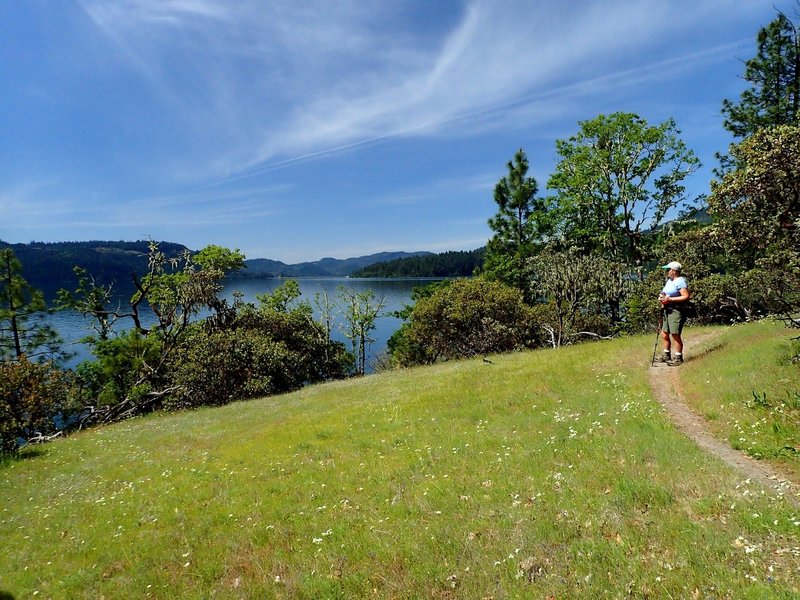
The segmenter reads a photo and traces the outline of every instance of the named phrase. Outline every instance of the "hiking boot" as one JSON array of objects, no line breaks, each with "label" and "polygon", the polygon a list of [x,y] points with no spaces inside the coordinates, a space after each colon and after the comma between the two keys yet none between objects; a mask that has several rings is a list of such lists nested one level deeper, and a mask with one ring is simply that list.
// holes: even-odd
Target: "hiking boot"
[{"label": "hiking boot", "polygon": [[679,366],[683,364],[684,362],[683,358],[680,354],[673,359],[667,362],[668,366]]},{"label": "hiking boot", "polygon": [[671,355],[668,353],[662,353],[660,357],[656,359],[657,364],[658,363],[669,363],[671,360]]}]

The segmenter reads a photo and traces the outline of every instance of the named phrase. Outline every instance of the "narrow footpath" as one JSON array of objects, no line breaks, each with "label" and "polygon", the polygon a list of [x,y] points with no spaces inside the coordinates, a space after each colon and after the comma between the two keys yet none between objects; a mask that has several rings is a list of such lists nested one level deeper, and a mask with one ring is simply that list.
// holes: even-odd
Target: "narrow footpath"
[{"label": "narrow footpath", "polygon": [[[732,448],[723,441],[712,436],[708,430],[704,419],[690,408],[685,401],[680,390],[680,367],[671,367],[657,363],[649,368],[649,380],[654,396],[664,407],[668,416],[676,427],[703,449],[739,471],[748,478],[758,482],[766,488],[800,506],[800,487],[782,477],[767,464],[756,460]],[[712,333],[705,333],[691,339],[691,347],[696,348],[713,341],[716,334]]]}]

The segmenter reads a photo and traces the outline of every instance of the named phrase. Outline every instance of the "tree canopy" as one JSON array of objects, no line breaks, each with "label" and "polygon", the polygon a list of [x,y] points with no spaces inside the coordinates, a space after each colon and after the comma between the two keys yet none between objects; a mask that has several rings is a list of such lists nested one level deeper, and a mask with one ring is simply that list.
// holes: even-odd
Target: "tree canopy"
[{"label": "tree canopy", "polygon": [[550,233],[550,215],[545,199],[537,198],[538,184],[534,178],[528,176],[529,162],[524,151],[519,149],[507,164],[508,172],[496,185],[494,191],[494,200],[498,207],[498,212],[487,222],[494,234],[487,245],[484,263],[484,272],[488,277],[502,281],[521,290],[527,290],[527,280],[526,261],[533,255],[535,247]]},{"label": "tree canopy", "polygon": [[581,248],[584,252],[597,252],[606,258],[640,267],[646,257],[642,238],[643,230],[657,227],[670,209],[687,201],[683,180],[700,166],[699,160],[680,138],[675,122],[670,119],[656,126],[649,125],[646,120],[633,113],[619,112],[579,123],[579,132],[568,139],[555,141],[561,159],[547,185],[557,193],[558,232],[565,245]]},{"label": "tree canopy", "polygon": [[0,251],[0,360],[19,359],[23,356],[32,357],[58,358],[63,356],[60,338],[52,328],[40,320],[48,311],[41,291],[28,284],[22,275],[22,265],[10,248],[5,248]]},{"label": "tree canopy", "polygon": [[782,13],[768,25],[760,29],[757,36],[758,50],[756,56],[746,61],[744,79],[751,84],[742,94],[738,102],[724,100],[722,110],[725,127],[737,137],[744,138],[757,132],[760,128],[776,125],[797,124],[800,117],[800,37],[797,24]]},{"label": "tree canopy", "polygon": [[721,181],[712,182],[712,192],[708,200],[710,213],[716,218],[713,230],[724,239],[726,250],[742,257],[744,266],[752,266],[755,256],[777,248],[800,248],[798,232],[800,225],[800,127],[784,125],[762,129],[738,144],[731,146],[730,152],[740,168],[725,175]]}]

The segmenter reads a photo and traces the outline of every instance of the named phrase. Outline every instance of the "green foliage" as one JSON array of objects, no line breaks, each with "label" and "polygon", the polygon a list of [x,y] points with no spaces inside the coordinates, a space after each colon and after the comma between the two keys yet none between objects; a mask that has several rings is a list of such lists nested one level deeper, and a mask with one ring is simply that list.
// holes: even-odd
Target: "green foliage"
[{"label": "green foliage", "polygon": [[748,137],[763,128],[778,125],[797,125],[800,120],[800,36],[797,25],[781,12],[775,20],[759,31],[757,36],[758,50],[757,55],[746,62],[744,79],[752,85],[742,93],[739,102],[724,100],[722,111],[725,118],[724,126],[739,138]]},{"label": "green foliage", "polygon": [[[549,333],[551,346],[557,347],[573,341],[579,336],[603,336],[609,328],[610,320],[619,321],[619,303],[625,292],[626,282],[630,279],[625,270],[624,266],[593,254],[583,254],[574,249],[563,251],[544,251],[530,262],[533,275],[531,286],[536,297],[550,303],[552,318],[541,323],[542,327]],[[594,320],[598,330],[585,329],[580,325],[587,324],[587,315],[593,315],[600,318]]]},{"label": "green foliage", "polygon": [[163,350],[163,344],[155,335],[147,336],[135,329],[131,329],[114,337],[94,340],[92,348],[95,360],[82,362],[76,369],[82,395],[87,405],[93,405],[97,408],[107,408],[116,406],[128,398],[142,400],[144,393],[157,387],[163,380],[153,375],[153,365],[158,364]]},{"label": "green foliage", "polygon": [[797,249],[800,245],[800,138],[800,126],[779,126],[760,130],[740,143],[731,146],[730,151],[739,166],[736,170],[728,173],[719,181],[712,182],[712,192],[708,200],[709,210],[716,220],[713,227],[724,251],[736,257],[741,267],[752,268],[759,257],[777,249]]},{"label": "green foliage", "polygon": [[393,312],[392,315],[404,321],[400,328],[393,333],[387,341],[387,348],[393,362],[397,364],[409,365],[424,364],[431,362],[426,349],[420,344],[412,343],[409,334],[412,326],[408,321],[413,313],[415,304],[424,298],[428,298],[438,291],[453,284],[453,279],[448,279],[413,288],[411,292],[411,303],[404,306],[401,310]]},{"label": "green foliage", "polygon": [[234,250],[215,245],[209,245],[204,248],[195,254],[192,258],[195,264],[205,270],[212,269],[221,272],[224,276],[233,273],[245,267],[244,266],[245,257],[238,249]]},{"label": "green foliage", "polygon": [[[791,364],[800,365],[800,338],[793,338],[787,346],[786,354],[784,362],[786,364]],[[797,400],[800,401],[800,394],[797,395]],[[796,407],[800,410],[800,406]]]},{"label": "green foliage", "polygon": [[[653,247],[654,255],[660,259],[656,261],[659,266],[667,261],[678,260],[684,267],[684,273],[694,281],[712,274],[729,270],[730,263],[724,254],[718,237],[714,233],[713,228],[708,225],[703,225],[671,234],[667,233],[660,234]],[[664,273],[658,268],[661,280]]]},{"label": "green foliage", "polygon": [[615,113],[579,123],[580,131],[567,140],[557,140],[556,147],[561,159],[547,185],[557,192],[558,231],[565,244],[637,267],[642,266],[650,257],[646,255],[642,231],[658,227],[669,210],[687,201],[683,180],[700,166],[699,160],[679,137],[680,132],[672,118],[654,127],[637,115],[630,113]]},{"label": "green foliage", "polygon": [[376,321],[385,304],[385,297],[377,298],[372,290],[360,292],[339,285],[339,297],[344,305],[342,311],[345,321],[342,327],[343,334],[351,343],[352,352],[355,359],[355,375],[364,375],[366,371],[366,358],[367,348],[375,341],[369,336],[376,326]]},{"label": "green foliage", "polygon": [[[224,404],[233,400],[293,390],[307,383],[343,377],[352,367],[352,359],[341,344],[331,341],[327,329],[315,321],[309,303],[295,303],[300,294],[297,282],[292,280],[286,282],[271,294],[260,296],[260,308],[237,299],[231,306],[217,297],[223,273],[241,262],[242,256],[211,246],[209,252],[197,254],[204,267],[196,271],[194,260],[186,256],[179,272],[164,272],[165,258],[154,248],[151,257],[151,270],[138,285],[139,289],[132,302],[132,312],[114,317],[132,316],[139,325],[137,302],[147,300],[159,320],[152,328],[135,327],[122,334],[92,340],[95,361],[82,363],[78,369],[82,398],[93,408],[87,419],[98,421],[108,421],[162,407],[172,409]],[[78,306],[84,306],[102,317],[109,312],[101,305],[89,304],[95,287],[88,282],[83,291],[83,299],[71,300]],[[214,309],[214,313],[201,321],[188,321],[203,307]]]},{"label": "green foliage", "polygon": [[118,317],[114,312],[107,309],[113,298],[113,285],[99,285],[93,277],[83,268],[76,266],[73,270],[78,280],[78,286],[73,294],[64,288],[57,292],[57,305],[60,310],[74,310],[84,315],[92,315],[95,320],[93,328],[101,340],[108,339],[113,329],[113,325]]},{"label": "green foliage", "polygon": [[[148,411],[158,407],[168,393],[166,365],[172,354],[184,339],[192,318],[205,308],[213,312],[208,321],[220,326],[231,316],[227,302],[219,298],[222,279],[229,270],[242,267],[244,257],[240,253],[211,245],[198,253],[195,259],[187,250],[179,257],[170,258],[156,242],[150,242],[147,273],[140,277],[134,274],[133,281],[136,289],[125,312],[106,307],[112,296],[110,287],[100,285],[82,269],[75,270],[80,282],[75,294],[63,291],[58,294],[61,306],[73,308],[96,319],[99,337],[93,340],[96,361],[79,368],[83,396],[92,410],[85,418],[90,422],[107,422]],[[112,336],[111,323],[122,318],[129,318],[133,327],[125,335]],[[150,310],[155,317],[155,325],[145,327],[142,317],[144,310]]]},{"label": "green foliage", "polygon": [[280,391],[273,383],[273,377],[289,379],[296,373],[289,371],[289,353],[284,344],[273,341],[270,337],[251,330],[219,331],[210,333],[200,329],[188,336],[180,354],[180,359],[175,361],[170,379],[177,388],[165,401],[165,407],[169,409],[189,408],[201,406],[222,405],[232,401],[271,394]]},{"label": "green foliage", "polygon": [[41,322],[41,318],[48,313],[42,292],[32,287],[22,276],[22,265],[10,248],[5,248],[0,251],[0,360],[20,360],[24,355],[46,359],[58,359],[67,357],[61,347],[61,339],[50,326]]},{"label": "green foliage", "polygon": [[494,190],[494,199],[498,207],[498,213],[487,222],[494,234],[487,244],[483,272],[488,278],[498,280],[515,287],[527,295],[529,275],[527,269],[527,261],[533,254],[537,246],[551,233],[552,223],[547,201],[536,197],[538,187],[535,178],[526,176],[530,165],[525,153],[521,148],[507,164],[508,174],[499,180]]},{"label": "green foliage", "polygon": [[602,314],[582,311],[578,311],[569,321],[562,331],[558,329],[559,318],[564,316],[564,305],[558,305],[555,301],[551,300],[546,302],[541,302],[530,307],[530,326],[534,336],[529,344],[530,347],[557,347],[600,338],[608,338],[614,331],[611,323],[608,317]]},{"label": "green foliage", "polygon": [[430,296],[419,299],[412,310],[408,324],[403,330],[402,338],[394,341],[393,358],[397,363],[404,366],[509,351],[529,346],[534,339],[530,309],[524,302],[521,292],[500,282],[487,280],[480,278],[456,280],[434,291]]},{"label": "green foliage", "polygon": [[51,362],[38,364],[30,361],[24,355],[17,361],[0,361],[0,454],[15,452],[18,448],[18,439],[28,440],[37,435],[48,435],[57,430],[55,418],[67,418],[70,405],[71,378],[68,372],[60,370]]},{"label": "green foliage", "polygon": [[738,271],[737,277],[746,279],[750,285],[748,292],[762,309],[782,316],[789,325],[800,327],[800,319],[797,315],[800,307],[800,193],[800,127],[784,125],[760,130],[740,143],[731,147],[731,153],[737,165],[736,169],[725,174],[721,181],[712,182],[712,192],[708,200],[710,213],[717,218],[708,234],[723,257],[720,262],[732,270]]},{"label": "green foliage", "polygon": [[631,280],[627,281],[627,290],[622,303],[622,312],[623,318],[621,322],[617,324],[617,331],[626,334],[634,334],[655,331],[661,315],[661,306],[657,298],[664,285],[664,272],[660,269],[656,271],[651,271],[642,279]]},{"label": "green foliage", "polygon": [[260,294],[256,296],[264,309],[284,313],[289,312],[292,305],[301,295],[300,287],[297,281],[293,279],[288,279],[270,293]]},{"label": "green foliage", "polygon": [[[237,303],[234,307],[236,316],[225,329],[208,328],[204,323],[194,324],[170,360],[168,371],[171,392],[165,401],[165,407],[172,409],[225,404],[231,401],[291,391],[304,385],[344,377],[352,368],[352,359],[342,344],[329,339],[323,325],[312,320],[309,306],[305,302],[293,309],[281,304],[278,310],[275,303],[267,301],[259,308],[247,303]],[[273,296],[285,299],[293,286],[289,286]]]},{"label": "green foliage", "polygon": [[749,320],[758,314],[759,310],[754,304],[753,298],[748,292],[751,288],[749,279],[742,276],[738,277],[734,275],[714,273],[706,277],[693,280],[691,286],[692,300],[699,308],[699,312],[702,317],[701,321],[711,323],[728,323]]}]

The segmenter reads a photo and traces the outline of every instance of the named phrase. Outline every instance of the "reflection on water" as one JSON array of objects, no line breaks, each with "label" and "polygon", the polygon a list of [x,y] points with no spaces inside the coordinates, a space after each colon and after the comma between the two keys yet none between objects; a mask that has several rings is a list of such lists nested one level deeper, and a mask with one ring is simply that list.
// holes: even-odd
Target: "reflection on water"
[{"label": "reflection on water", "polygon": [[[368,370],[373,370],[376,358],[386,351],[388,338],[401,326],[402,320],[387,314],[401,309],[410,302],[411,291],[415,288],[430,284],[433,279],[359,279],[337,278],[305,278],[297,280],[300,286],[301,299],[311,302],[315,312],[314,297],[326,290],[331,300],[339,304],[339,286],[343,286],[360,293],[371,289],[378,298],[384,297],[383,316],[379,317],[372,335],[374,342],[369,350],[368,361]],[[92,333],[92,319],[71,311],[59,311],[48,317],[48,321],[59,333],[65,341],[65,348],[76,355],[66,364],[72,368],[83,360],[92,358],[87,345],[79,341]],[[234,280],[227,283],[221,296],[232,302],[234,292],[241,292],[245,301],[257,303],[256,295],[270,293],[285,281],[275,278]],[[333,338],[350,346],[338,327],[344,322],[341,314],[336,314]],[[123,319],[118,324],[117,330],[123,330],[130,327],[130,319]],[[143,324],[148,325],[154,322],[153,316],[148,314],[143,319]]]}]

